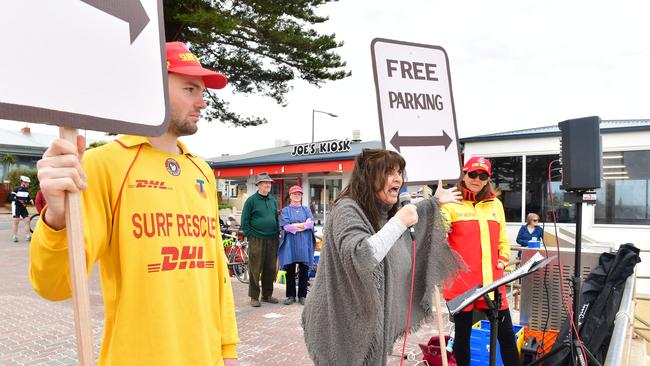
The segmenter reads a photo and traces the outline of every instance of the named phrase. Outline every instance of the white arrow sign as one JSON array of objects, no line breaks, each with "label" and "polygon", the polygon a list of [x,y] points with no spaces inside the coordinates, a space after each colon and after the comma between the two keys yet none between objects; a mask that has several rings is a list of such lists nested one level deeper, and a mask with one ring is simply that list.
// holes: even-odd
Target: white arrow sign
[{"label": "white arrow sign", "polygon": [[3,1],[0,7],[0,33],[5,41],[0,59],[0,119],[17,120],[120,133],[128,133],[154,136],[166,132],[168,120],[167,80],[162,0],[63,0],[59,1],[41,0]]},{"label": "white arrow sign", "polygon": [[441,47],[376,38],[371,43],[373,65],[383,146],[387,149],[397,151],[405,158],[408,184],[426,184],[437,183],[438,179],[449,182],[458,180],[461,174],[461,162],[447,54]]}]

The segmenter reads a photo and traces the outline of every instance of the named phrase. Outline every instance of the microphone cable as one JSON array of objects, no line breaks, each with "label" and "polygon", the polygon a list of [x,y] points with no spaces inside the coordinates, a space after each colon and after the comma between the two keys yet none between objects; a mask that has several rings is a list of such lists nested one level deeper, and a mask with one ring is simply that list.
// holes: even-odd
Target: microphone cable
[{"label": "microphone cable", "polygon": [[[583,359],[581,360],[583,364],[588,365],[588,361],[582,340],[580,338],[577,326],[574,321],[573,304],[574,301],[579,301],[579,299],[572,299],[570,295],[567,295],[564,284],[563,268],[561,262],[559,239],[557,231],[557,220],[555,206],[552,191],[552,172],[551,168],[554,163],[559,162],[559,159],[549,162],[548,171],[549,192],[556,242],[556,247],[559,273],[560,277],[561,291],[564,305],[567,311],[567,314],[570,322],[570,326],[574,333],[580,347]],[[569,354],[573,356],[573,350]],[[578,204],[583,204],[579,202]],[[578,255],[579,253],[574,254]]]},{"label": "microphone cable", "polygon": [[400,362],[400,366],[404,365],[403,364],[407,339],[410,325],[410,321],[412,305],[414,284],[414,280],[416,261],[416,242],[414,238],[412,240],[413,261],[411,271],[411,282],[409,298],[409,304],[407,314],[407,319],[406,324],[403,344],[401,357]]}]

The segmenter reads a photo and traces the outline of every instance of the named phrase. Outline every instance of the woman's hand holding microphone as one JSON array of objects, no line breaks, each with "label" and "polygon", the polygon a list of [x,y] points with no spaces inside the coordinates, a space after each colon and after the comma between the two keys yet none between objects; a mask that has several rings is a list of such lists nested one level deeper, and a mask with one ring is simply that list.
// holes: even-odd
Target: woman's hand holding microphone
[{"label": "woman's hand holding microphone", "polygon": [[399,219],[405,226],[410,227],[414,225],[418,222],[418,216],[416,206],[412,204],[405,204],[394,216]]}]

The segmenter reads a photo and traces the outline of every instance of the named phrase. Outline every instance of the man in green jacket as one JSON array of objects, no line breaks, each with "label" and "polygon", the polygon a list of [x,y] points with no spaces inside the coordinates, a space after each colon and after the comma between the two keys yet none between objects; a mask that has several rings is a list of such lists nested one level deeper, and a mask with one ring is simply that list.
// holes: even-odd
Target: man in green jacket
[{"label": "man in green jacket", "polygon": [[260,299],[260,276],[262,281],[262,294],[261,301],[274,304],[278,303],[278,299],[272,296],[274,282],[276,274],[276,264],[279,239],[279,224],[278,220],[279,212],[277,200],[270,195],[272,180],[268,173],[259,173],[255,181],[258,191],[247,199],[244,205],[241,217],[241,227],[249,243],[249,293],[251,306],[256,307],[261,306]]}]

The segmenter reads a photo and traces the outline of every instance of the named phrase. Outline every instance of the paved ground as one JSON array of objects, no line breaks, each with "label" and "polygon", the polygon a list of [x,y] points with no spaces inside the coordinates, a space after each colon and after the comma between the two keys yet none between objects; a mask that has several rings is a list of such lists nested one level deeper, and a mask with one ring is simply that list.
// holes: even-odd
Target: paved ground
[{"label": "paved ground", "polygon": [[[72,306],[70,301],[50,302],[39,298],[30,287],[28,279],[28,244],[24,241],[17,243],[10,242],[10,230],[0,228],[0,365],[77,365]],[[247,287],[233,278],[233,284],[241,342],[238,348],[242,365],[311,365],[304,342],[300,325],[301,305],[295,304],[290,306],[265,304],[259,308],[251,308],[248,304]],[[97,272],[95,268],[89,284],[92,312],[95,355],[98,354],[102,333],[103,309]],[[404,365],[415,365],[421,362],[417,343],[426,341],[436,330],[431,324],[427,324],[417,333],[408,336],[407,350],[416,354],[413,361],[405,360]],[[402,341],[397,341],[389,365],[399,365]],[[283,285],[277,285],[275,295],[281,298],[284,292]],[[6,221],[6,217],[0,217],[0,221]]]}]

